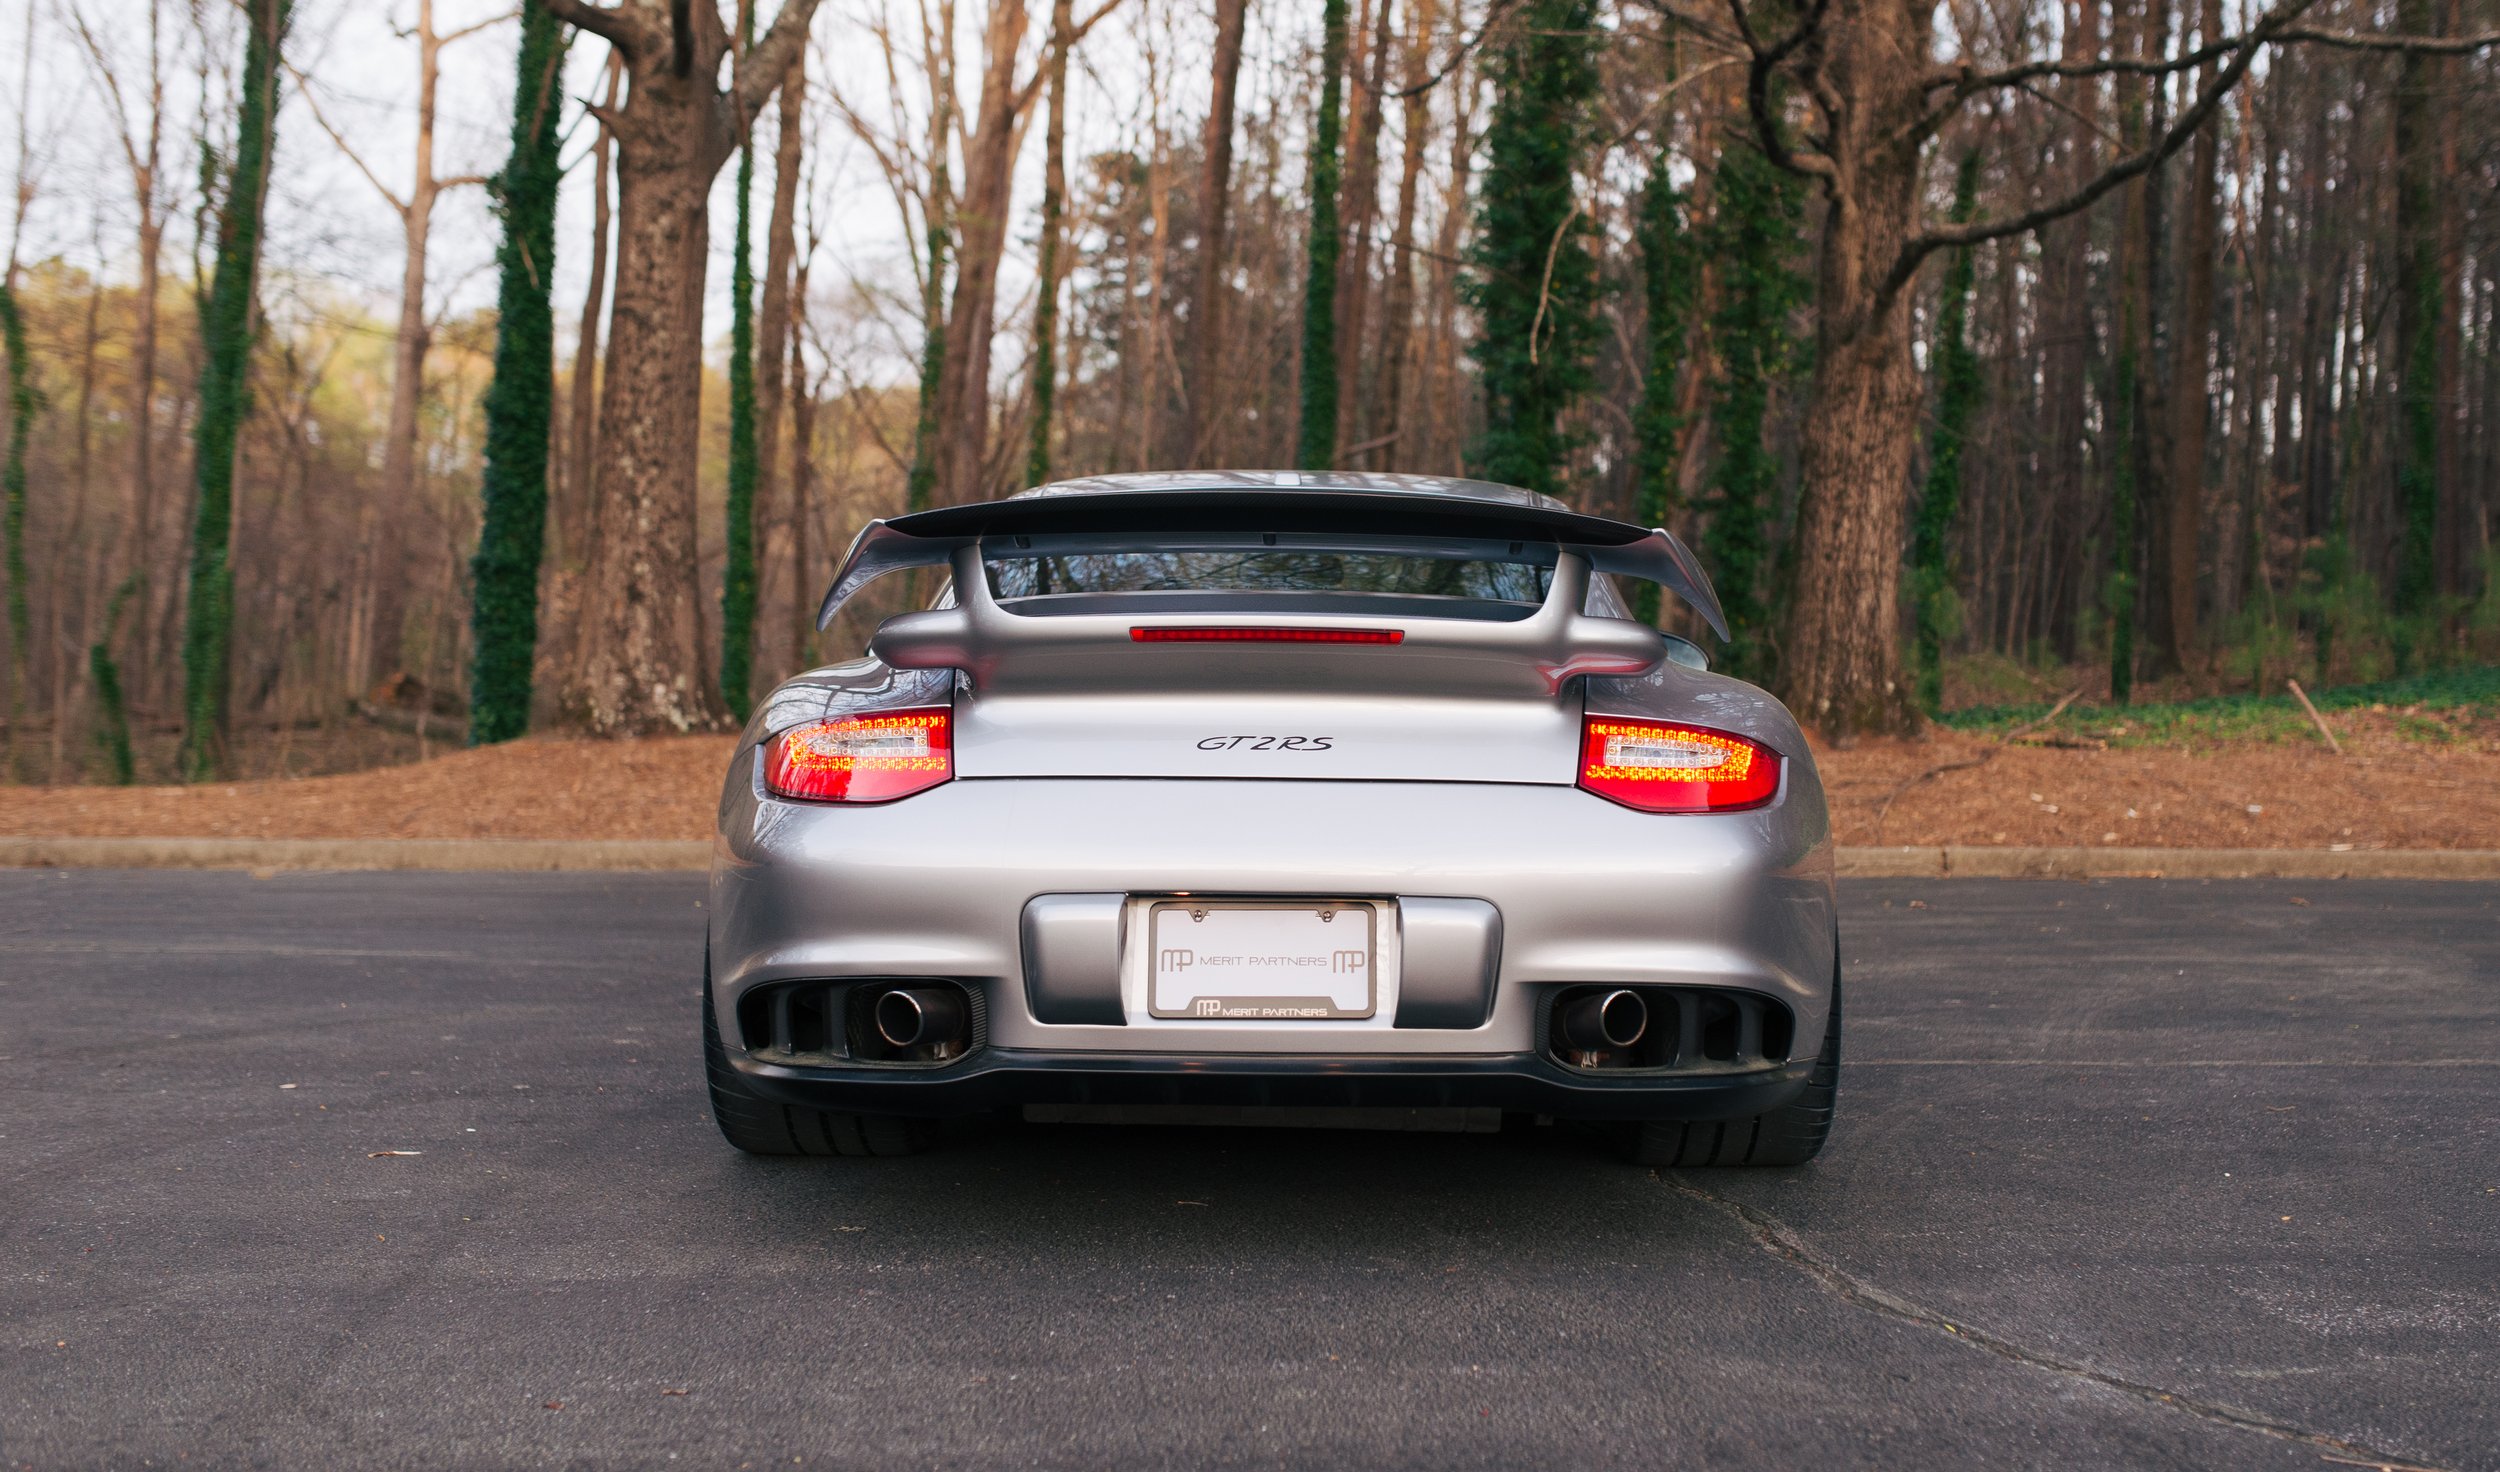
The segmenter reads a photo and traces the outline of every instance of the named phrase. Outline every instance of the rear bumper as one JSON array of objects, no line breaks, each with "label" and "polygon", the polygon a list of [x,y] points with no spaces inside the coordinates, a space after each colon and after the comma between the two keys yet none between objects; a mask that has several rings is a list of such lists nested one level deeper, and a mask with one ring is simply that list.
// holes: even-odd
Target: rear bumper
[{"label": "rear bumper", "polygon": [[[1626,1077],[1566,1068],[1544,1054],[1543,1016],[1559,988],[1592,984],[1737,989],[1776,998],[1790,1010],[1797,1040],[1822,1037],[1836,967],[1829,825],[1809,761],[1793,760],[1782,801],[1758,811],[1682,818],[1640,813],[1558,785],[1072,778],[959,780],[891,805],[852,808],[784,803],[762,796],[743,751],[725,792],[708,917],[713,996],[730,1060],[759,1090],[814,1107],[945,1116],[1019,1103],[1264,1104],[1496,1108],[1579,1117],[1713,1117],[1770,1108],[1801,1088],[1810,1058],[1746,1072],[1640,1073]],[[1062,1023],[1038,1006],[1022,921],[1036,896],[1177,894],[1378,899],[1402,916],[1411,947],[1419,899],[1459,900],[1498,912],[1498,953],[1489,1000],[1473,1026],[1398,1025],[1401,977],[1384,949],[1378,1015],[1361,1021],[1241,1022],[1149,1017],[1138,978],[1105,1017]],[[978,995],[986,1018],[983,1045],[953,1064],[920,1068],[757,1053],[742,1029],[740,999],[782,981],[948,980]]]},{"label": "rear bumper", "polygon": [[991,1047],[944,1069],[785,1067],[734,1054],[735,1067],[757,1091],[785,1103],[821,1109],[950,1118],[1024,1104],[1405,1108],[1490,1108],[1584,1119],[1719,1118],[1755,1114],[1784,1104],[1802,1089],[1814,1063],[1810,1057],[1740,1075],[1610,1077],[1569,1071],[1533,1054],[1419,1057],[1372,1056],[1114,1055]]}]

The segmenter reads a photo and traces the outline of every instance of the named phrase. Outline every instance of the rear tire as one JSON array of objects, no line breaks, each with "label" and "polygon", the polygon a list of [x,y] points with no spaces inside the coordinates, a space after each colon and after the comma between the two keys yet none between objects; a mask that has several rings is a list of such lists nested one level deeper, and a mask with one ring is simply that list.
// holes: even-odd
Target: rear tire
[{"label": "rear tire", "polygon": [[1641,1121],[1625,1127],[1620,1138],[1625,1156],[1635,1164],[1658,1167],[1795,1166],[1814,1160],[1826,1141],[1834,1114],[1841,1052],[1841,989],[1836,971],[1825,1039],[1805,1089],[1787,1104],[1758,1115],[1727,1120]]},{"label": "rear tire", "polygon": [[893,1157],[913,1154],[926,1143],[928,1131],[924,1121],[889,1116],[836,1112],[784,1104],[757,1094],[731,1066],[719,1031],[707,960],[703,1002],[705,1065],[714,1118],[725,1140],[748,1154],[775,1156]]}]

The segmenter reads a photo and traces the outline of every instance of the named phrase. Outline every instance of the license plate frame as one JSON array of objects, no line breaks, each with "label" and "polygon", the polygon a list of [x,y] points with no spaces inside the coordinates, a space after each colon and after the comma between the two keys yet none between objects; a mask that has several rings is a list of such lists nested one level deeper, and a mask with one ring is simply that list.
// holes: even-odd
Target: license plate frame
[{"label": "license plate frame", "polygon": [[[1362,1022],[1378,1016],[1381,956],[1380,908],[1367,901],[1300,898],[1192,898],[1153,899],[1146,904],[1145,979],[1149,1015],[1156,1019],[1198,1021]],[[1317,927],[1342,925],[1352,918],[1360,924],[1361,945],[1330,944],[1339,937]],[[1209,940],[1222,947],[1215,957],[1199,957],[1200,946],[1172,944],[1182,939]],[[1314,918],[1313,929],[1296,936],[1294,926],[1277,922],[1296,913]],[[1178,973],[1219,963],[1222,968],[1190,981]],[[1211,933],[1200,928],[1218,916],[1242,918]],[[1360,1001],[1346,984],[1359,958]],[[1167,922],[1187,928],[1167,931]]]}]

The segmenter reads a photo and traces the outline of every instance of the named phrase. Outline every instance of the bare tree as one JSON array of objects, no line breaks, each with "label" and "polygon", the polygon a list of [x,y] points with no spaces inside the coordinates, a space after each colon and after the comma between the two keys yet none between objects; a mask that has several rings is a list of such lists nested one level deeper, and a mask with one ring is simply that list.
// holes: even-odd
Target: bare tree
[{"label": "bare tree", "polygon": [[[130,566],[144,577],[156,567],[155,421],[158,344],[158,308],[163,237],[174,194],[163,172],[165,74],[162,38],[162,0],[148,0],[144,91],[137,80],[126,90],[121,77],[125,66],[99,38],[74,0],[65,7],[90,66],[110,103],[111,120],[127,166],[134,209],[138,283],[130,375],[131,499],[128,554]],[[151,610],[156,601],[143,596],[133,641],[133,682],[142,690],[150,687]],[[138,116],[133,118],[133,93],[138,95]]]},{"label": "bare tree", "polygon": [[[1022,121],[1049,75],[1046,63],[1021,76],[1020,58],[1030,21],[1026,0],[992,0],[984,37],[982,87],[965,144],[965,185],[955,209],[955,278],[947,312],[943,363],[937,384],[934,424],[935,494],[941,504],[976,498],[984,489],[979,480],[988,460],[991,352],[996,320],[996,285],[1006,239],[1015,157],[1022,139]],[[1072,28],[1063,44],[1072,48],[1121,2],[1107,0]]]},{"label": "bare tree", "polygon": [[617,266],[595,473],[597,486],[583,616],[561,702],[573,719],[594,733],[619,735],[715,728],[727,719],[706,672],[696,554],[695,495],[701,364],[701,312],[708,251],[708,196],[711,182],[786,77],[818,0],[787,0],[764,39],[738,57],[726,89],[719,80],[731,43],[715,0],[597,5],[587,0],[540,0],[559,18],[605,39],[621,54],[630,83],[623,105],[604,113],[618,147]]},{"label": "bare tree", "polygon": [[1211,65],[1210,105],[1202,140],[1202,170],[1198,193],[1199,231],[1191,313],[1194,365],[1187,384],[1190,455],[1193,461],[1212,453],[1218,414],[1214,391],[1222,353],[1221,322],[1231,201],[1236,99],[1248,0],[1216,0],[1217,28]]},{"label": "bare tree", "polygon": [[[804,128],[806,48],[795,52],[778,96],[778,134],[774,159],[774,187],[767,228],[766,263],[759,310],[757,352],[758,441],[760,456],[757,520],[766,529],[773,525],[773,509],[787,488],[782,430],[787,402],[793,333],[792,276],[794,264],[797,202],[804,156]],[[777,620],[766,619],[758,634],[769,669],[777,666]],[[769,583],[775,563],[768,545],[761,554],[761,577]],[[766,590],[759,591],[759,605],[769,609],[773,604]],[[789,570],[794,578],[803,576],[803,566],[794,563]],[[793,647],[788,659],[795,664],[801,652]],[[783,523],[796,532],[795,520]]]},{"label": "bare tree", "polygon": [[611,53],[606,69],[604,100],[591,116],[597,130],[592,147],[592,198],[593,218],[586,286],[578,326],[566,434],[567,452],[558,460],[561,467],[551,529],[558,563],[576,562],[583,555],[589,509],[596,493],[593,473],[597,427],[597,387],[601,332],[607,295],[612,208],[614,139],[601,113],[613,113],[619,99],[623,73],[621,57]]},{"label": "bare tree", "polygon": [[412,37],[417,43],[417,92],[414,154],[407,191],[395,190],[322,110],[316,89],[290,65],[288,69],[317,123],[400,219],[404,248],[382,477],[378,495],[367,503],[363,515],[365,568],[357,581],[359,604],[351,619],[345,678],[351,692],[361,694],[372,681],[377,625],[380,621],[379,570],[395,563],[394,538],[415,493],[417,438],[431,328],[426,306],[431,225],[435,208],[444,192],[485,184],[485,175],[437,176],[434,167],[438,90],[443,49],[509,18],[499,14],[447,33],[436,30],[434,0],[418,0]]}]

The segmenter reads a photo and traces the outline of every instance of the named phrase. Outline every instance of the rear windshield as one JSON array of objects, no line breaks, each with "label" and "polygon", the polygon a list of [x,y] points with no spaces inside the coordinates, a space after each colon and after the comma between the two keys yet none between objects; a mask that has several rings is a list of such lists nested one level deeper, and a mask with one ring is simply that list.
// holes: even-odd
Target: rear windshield
[{"label": "rear windshield", "polygon": [[989,560],[993,596],[1002,600],[1046,595],[1198,591],[1341,592],[1454,597],[1535,604],[1543,601],[1552,569],[1525,563],[1435,558],[1383,553],[1345,553],[1299,550],[1247,549],[1237,550],[1127,552]]}]

